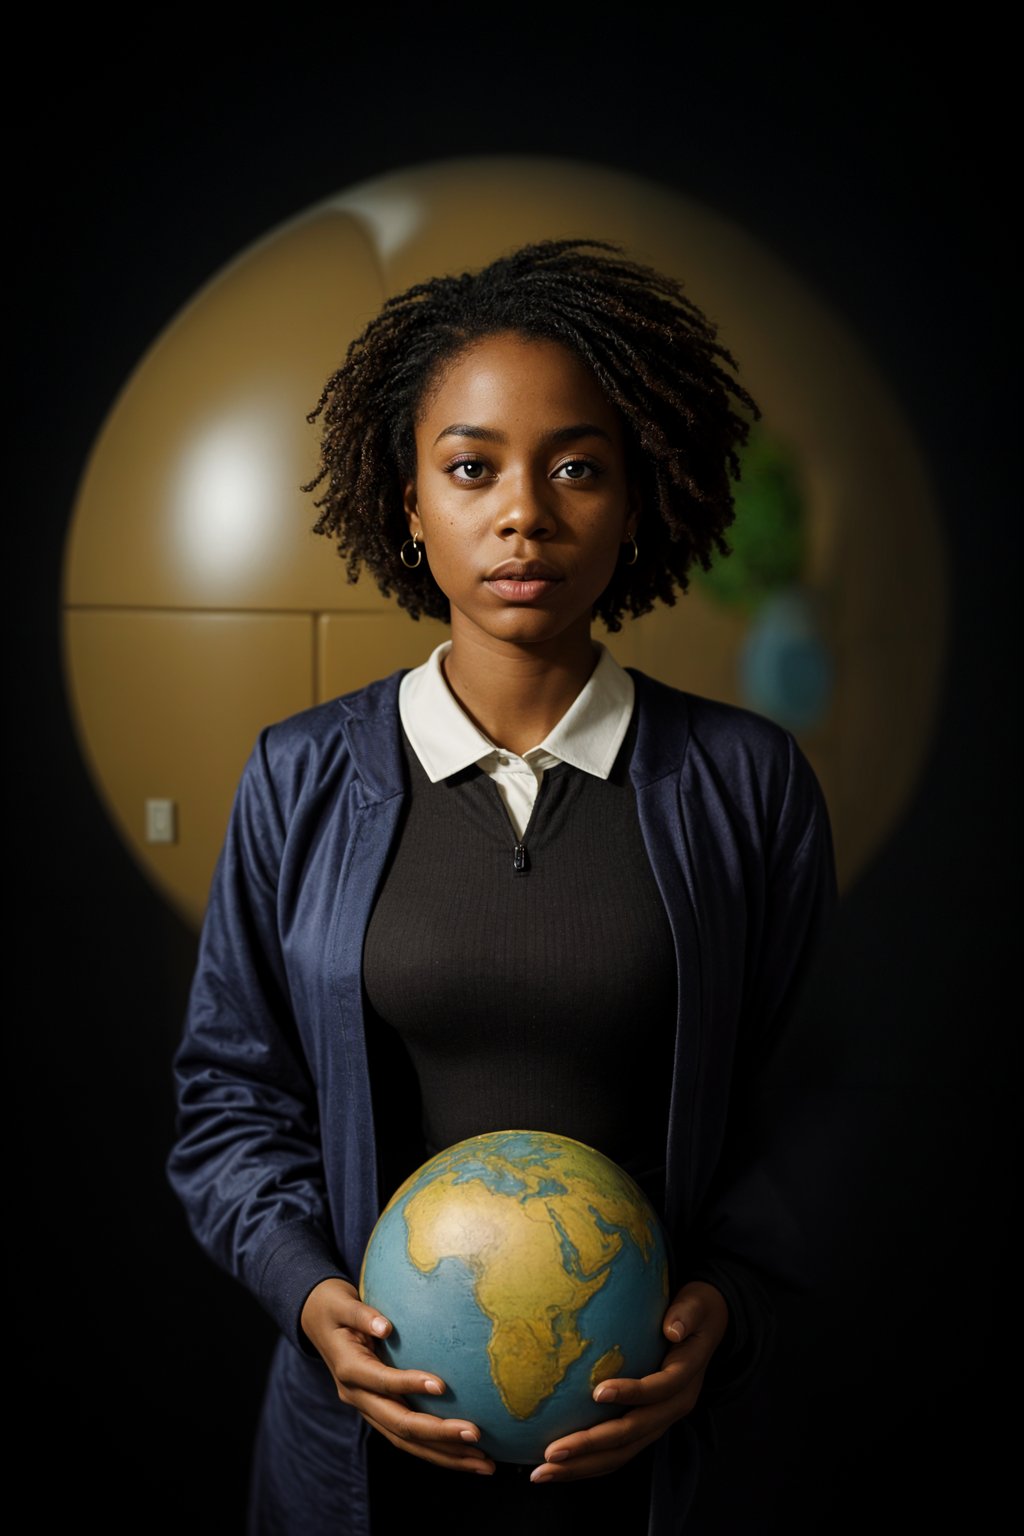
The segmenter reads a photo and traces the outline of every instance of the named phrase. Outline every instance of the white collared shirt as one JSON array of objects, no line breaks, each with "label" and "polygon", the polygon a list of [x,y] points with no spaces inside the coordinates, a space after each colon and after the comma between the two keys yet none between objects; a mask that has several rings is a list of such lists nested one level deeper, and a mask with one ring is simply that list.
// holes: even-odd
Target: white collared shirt
[{"label": "white collared shirt", "polygon": [[545,771],[562,761],[602,779],[607,779],[630,723],[634,699],[634,681],[602,644],[594,642],[600,657],[586,685],[543,741],[520,756],[492,742],[467,715],[447,685],[441,664],[451,645],[450,640],[439,645],[424,664],[404,675],[400,686],[399,707],[402,726],[430,781],[435,783],[474,764],[492,776],[519,839],[523,836]]}]

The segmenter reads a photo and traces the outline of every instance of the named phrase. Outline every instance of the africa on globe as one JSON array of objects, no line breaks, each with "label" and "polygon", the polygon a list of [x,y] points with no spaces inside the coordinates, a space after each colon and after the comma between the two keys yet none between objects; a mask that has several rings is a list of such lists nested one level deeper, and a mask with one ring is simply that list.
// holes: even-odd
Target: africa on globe
[{"label": "africa on globe", "polygon": [[438,1372],[448,1386],[445,1398],[409,1396],[410,1405],[424,1412],[468,1418],[480,1428],[482,1449],[501,1462],[538,1463],[550,1441],[624,1411],[593,1402],[594,1387],[611,1377],[640,1377],[658,1368],[668,1347],[660,1330],[668,1299],[667,1251],[660,1219],[639,1186],[615,1162],[580,1141],[546,1132],[507,1130],[472,1137],[443,1150],[406,1179],[385,1206],[369,1239],[360,1275],[360,1297],[390,1319],[394,1332],[378,1346],[381,1357],[395,1367]]}]

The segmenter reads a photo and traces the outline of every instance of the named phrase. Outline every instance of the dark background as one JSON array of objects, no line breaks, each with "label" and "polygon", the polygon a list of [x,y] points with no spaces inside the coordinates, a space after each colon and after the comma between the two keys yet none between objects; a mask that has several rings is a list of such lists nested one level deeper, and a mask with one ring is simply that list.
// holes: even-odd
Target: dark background
[{"label": "dark background", "polygon": [[[880,1517],[988,1529],[1009,1486],[1020,1353],[1010,1243],[1017,1225],[1017,970],[1020,748],[1016,420],[1017,291],[1010,278],[1007,42],[975,6],[969,35],[938,39],[875,24],[655,18],[644,6],[499,16],[374,7],[374,22],[325,24],[311,15],[170,33],[149,13],[109,35],[26,20],[34,60],[11,158],[8,305],[16,494],[7,509],[10,888],[16,910],[10,955],[13,1255],[8,1318],[14,1358],[26,1362],[7,1398],[29,1449],[50,1453],[32,1494],[37,1516],[97,1517],[105,1528],[239,1532],[248,1448],[272,1328],[254,1302],[195,1249],[162,1175],[172,1131],[170,1068],[196,944],[124,852],[92,791],[69,724],[60,666],[59,562],[84,459],[127,375],[166,324],[210,276],[268,230],[329,194],[394,168],[474,153],[553,153],[640,173],[718,209],[776,252],[841,314],[888,376],[928,457],[952,563],[952,639],[935,745],[907,818],[846,898],[820,987],[835,1025],[821,1063],[853,1153],[827,1197],[845,1235],[838,1272],[805,1315],[810,1342],[783,1384],[807,1408],[802,1438],[790,1439],[777,1527],[787,1533],[860,1531]],[[736,1471],[753,1486],[760,1475],[754,1453]]]}]

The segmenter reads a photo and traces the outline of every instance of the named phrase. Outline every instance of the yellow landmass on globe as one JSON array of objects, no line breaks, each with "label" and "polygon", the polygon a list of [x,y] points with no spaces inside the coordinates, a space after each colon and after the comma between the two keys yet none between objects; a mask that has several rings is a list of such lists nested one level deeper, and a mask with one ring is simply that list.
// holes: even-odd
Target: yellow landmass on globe
[{"label": "yellow landmass on globe", "polygon": [[593,1390],[604,1381],[614,1378],[620,1374],[625,1363],[623,1354],[619,1346],[613,1346],[601,1356],[595,1364],[590,1374],[590,1385]]},{"label": "yellow landmass on globe", "polygon": [[[480,1158],[496,1188],[477,1177],[466,1179],[456,1165],[417,1190],[405,1207],[410,1262],[427,1274],[445,1257],[456,1257],[471,1267],[477,1304],[491,1324],[488,1354],[492,1377],[508,1412],[520,1419],[528,1418],[554,1390],[590,1343],[580,1336],[577,1319],[586,1302],[604,1285],[623,1241],[619,1228],[626,1230],[647,1258],[656,1240],[640,1203],[605,1181],[583,1155],[577,1168],[561,1154],[556,1165],[540,1162],[531,1168],[496,1155]],[[595,1223],[594,1211],[609,1230]],[[552,1192],[554,1181],[566,1192]]]}]

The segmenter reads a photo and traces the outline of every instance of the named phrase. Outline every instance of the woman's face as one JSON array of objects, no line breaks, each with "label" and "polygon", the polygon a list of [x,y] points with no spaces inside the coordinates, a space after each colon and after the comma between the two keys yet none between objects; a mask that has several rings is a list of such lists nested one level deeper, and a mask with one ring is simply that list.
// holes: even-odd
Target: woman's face
[{"label": "woman's face", "polygon": [[417,475],[405,485],[405,507],[410,532],[423,543],[432,575],[451,603],[453,643],[471,628],[476,638],[522,646],[564,641],[570,646],[589,633],[593,605],[607,585],[636,526],[637,508],[627,478],[624,440],[619,415],[576,355],[554,342],[505,333],[473,343],[446,368],[423,404],[415,429]]}]

